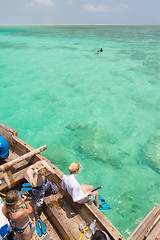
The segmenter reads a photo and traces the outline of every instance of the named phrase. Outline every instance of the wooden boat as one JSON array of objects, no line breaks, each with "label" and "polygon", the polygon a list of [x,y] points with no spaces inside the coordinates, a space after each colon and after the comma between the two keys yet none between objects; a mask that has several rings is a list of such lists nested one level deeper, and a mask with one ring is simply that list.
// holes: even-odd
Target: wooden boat
[{"label": "wooden boat", "polygon": [[[39,153],[38,154],[35,150],[35,154],[29,154],[35,149],[20,139],[18,137],[17,131],[10,128],[0,123],[0,135],[5,137],[9,144],[9,157],[5,160],[1,161],[1,167],[0,178],[2,182],[0,186],[0,192],[4,193],[13,186],[20,191],[23,182],[27,182],[26,168],[30,165],[40,160],[46,160],[51,167],[55,169],[56,173],[55,175],[47,174],[47,178],[51,181],[56,183],[59,188],[58,194],[46,196],[43,203],[41,218],[46,226],[47,230],[47,234],[42,236],[41,238],[36,235],[36,230],[33,234],[32,239],[53,239],[57,240],[61,239],[68,240],[79,240],[81,233],[79,229],[79,225],[84,221],[89,225],[96,218],[96,227],[101,230],[107,232],[112,240],[124,240],[124,238],[112,224],[96,206],[92,203],[88,203],[81,205],[73,202],[71,198],[67,192],[61,189],[61,181],[63,174],[58,168],[47,159]],[[29,201],[32,206],[33,204],[33,200],[32,195],[28,192],[26,192]],[[34,214],[32,214],[31,217],[33,229],[35,229]],[[84,233],[82,240],[87,239]],[[10,163],[15,159],[14,165]],[[19,159],[17,162],[17,158]]]},{"label": "wooden boat", "polygon": [[[59,188],[58,194],[54,195],[45,196],[43,207],[42,206],[41,218],[47,229],[47,234],[40,237],[36,236],[34,214],[33,212],[30,217],[32,224],[32,239],[36,240],[41,239],[49,240],[53,239],[58,240],[79,240],[81,233],[79,230],[79,226],[84,220],[89,225],[96,218],[96,227],[101,230],[107,232],[112,240],[124,240],[124,238],[112,224],[103,214],[100,210],[95,207],[93,203],[88,203],[81,205],[74,203],[68,193],[61,189],[61,181],[63,174],[59,169],[46,158],[39,153],[47,148],[44,146],[38,149],[35,149],[20,139],[19,140],[17,131],[10,128],[0,123],[0,135],[5,137],[9,144],[10,149],[8,158],[0,162],[0,180],[3,182],[0,186],[0,192],[4,193],[13,187],[18,190],[20,190],[23,183],[28,181],[26,171],[29,165],[41,160],[46,160],[51,167],[55,169],[56,173],[55,175],[48,174],[47,177],[50,181],[55,182]],[[126,240],[160,240],[160,203],[156,208],[155,205],[142,221],[130,235]],[[33,200],[32,196],[29,192],[25,192],[28,201],[33,207]],[[84,233],[82,240],[87,239]]]}]

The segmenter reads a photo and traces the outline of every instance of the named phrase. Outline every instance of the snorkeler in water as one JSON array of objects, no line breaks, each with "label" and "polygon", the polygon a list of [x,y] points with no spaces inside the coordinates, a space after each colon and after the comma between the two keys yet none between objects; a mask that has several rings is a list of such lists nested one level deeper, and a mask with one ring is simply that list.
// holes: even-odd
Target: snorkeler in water
[{"label": "snorkeler in water", "polygon": [[103,52],[103,49],[101,48],[97,50],[97,54],[100,54],[98,53]]}]

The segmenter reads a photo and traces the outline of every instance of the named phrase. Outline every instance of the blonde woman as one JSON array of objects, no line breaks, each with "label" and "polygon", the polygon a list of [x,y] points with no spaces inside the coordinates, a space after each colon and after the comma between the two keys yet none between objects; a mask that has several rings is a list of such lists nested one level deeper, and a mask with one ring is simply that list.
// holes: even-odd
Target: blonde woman
[{"label": "blonde woman", "polygon": [[73,202],[78,202],[76,203],[82,204],[89,201],[89,197],[90,195],[94,195],[95,199],[94,198],[94,203],[98,208],[98,191],[91,192],[92,189],[93,191],[93,187],[92,185],[88,185],[84,184],[80,185],[76,179],[76,175],[77,175],[80,169],[81,165],[77,162],[73,162],[69,167],[68,169],[70,174],[68,175],[63,175],[62,180],[62,187],[63,189],[67,189],[68,192],[71,196],[73,200]]},{"label": "blonde woman", "polygon": [[32,213],[32,208],[29,203],[25,202],[25,199],[22,198],[23,204],[24,202],[25,207],[18,207],[18,203],[19,195],[17,191],[15,190],[11,190],[6,194],[5,203],[2,209],[3,214],[7,217],[10,223],[12,229],[16,234],[16,238],[14,239],[20,240],[24,239],[25,240],[30,240],[31,238],[31,232],[29,220],[29,214]]}]

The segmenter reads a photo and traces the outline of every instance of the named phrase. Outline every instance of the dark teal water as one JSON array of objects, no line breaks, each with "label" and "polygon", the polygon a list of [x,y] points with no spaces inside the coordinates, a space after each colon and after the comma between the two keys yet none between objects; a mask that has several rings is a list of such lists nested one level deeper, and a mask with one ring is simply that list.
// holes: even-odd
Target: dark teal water
[{"label": "dark teal water", "polygon": [[[104,189],[100,190],[100,194],[105,197],[112,210],[103,212],[108,218],[123,235],[127,237],[153,206],[159,203],[160,195],[159,191],[160,183],[159,179],[160,161],[160,93],[160,26],[0,26],[0,93],[1,99],[0,118],[1,122],[18,131],[19,137],[35,148],[46,144],[48,148],[44,155],[66,173],[69,165],[72,161],[79,161],[83,168],[77,177],[80,183],[87,183],[95,186],[104,185]],[[97,55],[97,49],[103,47],[103,52]]]}]

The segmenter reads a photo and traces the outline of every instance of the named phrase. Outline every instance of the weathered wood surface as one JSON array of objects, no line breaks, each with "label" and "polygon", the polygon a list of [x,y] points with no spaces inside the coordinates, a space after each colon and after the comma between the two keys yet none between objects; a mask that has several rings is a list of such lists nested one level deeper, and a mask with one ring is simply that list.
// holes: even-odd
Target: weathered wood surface
[{"label": "weathered wood surface", "polygon": [[[47,149],[47,146],[45,145],[43,146],[33,150],[32,151],[27,153],[8,162],[7,163],[0,166],[0,171],[4,171],[3,172],[8,168],[19,162],[20,162],[28,158],[32,157],[32,156],[37,154]],[[4,166],[6,165],[7,167]]]},{"label": "weathered wood surface", "polygon": [[17,136],[17,131],[8,127],[5,125],[1,123],[0,124],[0,135],[5,137],[8,142],[10,146],[12,145],[14,141],[13,140],[13,136]]},{"label": "weathered wood surface", "polygon": [[154,227],[153,225],[154,225],[159,221],[160,211],[160,204],[156,207],[154,206],[146,216],[136,228],[132,233],[127,239],[128,240],[143,240],[147,238],[152,231]]},{"label": "weathered wood surface", "polygon": [[[97,227],[102,230],[106,231],[110,236],[112,240],[124,240],[124,238],[103,214],[99,209],[94,206],[94,204],[90,205],[86,203],[86,204],[81,205],[73,202],[71,198],[66,191],[61,190],[61,181],[63,174],[60,170],[47,159],[40,154],[37,154],[28,161],[25,160],[17,164],[12,167],[12,171],[14,179],[17,183],[22,181],[25,176],[27,180],[26,172],[26,168],[31,164],[43,159],[47,161],[49,165],[55,169],[56,174],[52,175],[50,174],[46,177],[50,180],[56,183],[59,187],[59,193],[53,197],[53,195],[45,197],[44,202],[44,210],[47,214],[48,219],[50,219],[53,225],[57,228],[59,233],[63,237],[61,238],[67,240],[71,239],[74,240],[74,239],[78,240],[81,233],[78,229],[79,225],[82,221],[86,221],[89,225],[95,218],[97,221]],[[11,130],[7,128],[4,131],[5,126],[0,124],[0,135],[2,135],[9,141],[10,151],[10,157],[4,162],[9,162],[13,158],[14,160],[18,156],[20,156],[33,150],[33,148],[27,144],[17,137],[17,133],[15,130]],[[0,191],[4,191],[7,187],[3,180],[0,187]],[[56,201],[61,203],[62,205],[57,207],[55,204]],[[86,239],[84,235],[82,239]],[[55,198],[57,198],[55,202]]]},{"label": "weathered wood surface", "polygon": [[[28,163],[27,160],[23,160],[25,161],[18,163],[11,167],[10,167],[12,174],[13,177],[15,182],[17,183],[21,181],[24,177],[24,175],[26,171],[26,167],[28,167]],[[10,149],[9,151],[10,153],[9,152],[9,157],[1,162],[2,163],[6,163],[18,157],[20,155],[18,155]],[[5,181],[4,180],[3,174],[4,173],[0,172],[0,180],[2,181],[2,185],[0,185],[0,191],[7,189],[8,186],[7,185]]]},{"label": "weathered wood surface", "polygon": [[[51,163],[50,162],[50,166],[55,168],[56,175],[48,174],[47,178],[52,182],[54,182],[58,185],[59,189],[59,193],[55,195],[52,195],[45,197],[44,202],[43,208],[47,213],[49,217],[54,223],[56,227],[61,233],[63,239],[67,240],[71,239],[74,240],[79,239],[81,232],[78,230],[80,222],[85,221],[89,225],[96,218],[96,225],[98,229],[106,231],[110,235],[111,239],[116,240],[124,240],[123,236],[122,236],[112,224],[104,215],[95,205],[90,203],[82,204],[74,203],[71,198],[69,194],[65,191],[61,189],[61,179],[64,174]],[[55,207],[54,204],[59,205],[59,207]],[[85,240],[85,234],[82,238]],[[26,180],[29,178],[25,175]],[[60,204],[56,204],[56,202],[59,203]]]},{"label": "weathered wood surface", "polygon": [[16,183],[12,175],[11,168],[14,165],[35,155],[47,149],[46,145],[39,148],[33,150],[23,155],[12,160],[8,161],[9,160],[9,158],[6,160],[7,162],[1,165],[0,168],[1,173],[2,171],[3,177],[4,179],[7,184],[7,185],[9,188],[15,186]]},{"label": "weathered wood surface", "polygon": [[[23,159],[23,162],[14,163],[16,164],[10,167],[10,168],[13,173],[18,172],[23,168],[27,167],[29,165],[28,160],[29,159],[25,159],[24,161]],[[19,155],[14,152],[14,151],[10,149],[9,152],[9,157],[7,159],[6,158],[4,162],[7,163],[8,163],[13,160],[19,157]]]},{"label": "weathered wood surface", "polygon": [[[80,238],[81,233],[78,228],[80,223],[84,220],[81,217],[71,204],[67,204],[69,203],[64,198],[60,192],[59,193],[53,196],[54,195],[47,196],[49,197],[45,197],[44,201],[44,205],[43,207],[47,214],[55,225],[57,229],[61,232],[61,236],[66,240],[71,240],[69,239],[76,240]],[[82,238],[85,239],[85,238],[86,237]]]},{"label": "weathered wood surface", "polygon": [[158,239],[158,236],[160,236],[160,219],[158,219],[158,220],[155,225],[154,223],[151,230],[149,233],[148,235],[147,233],[147,238],[145,239],[150,240]]}]

